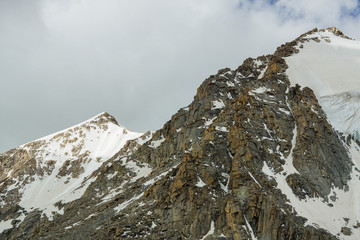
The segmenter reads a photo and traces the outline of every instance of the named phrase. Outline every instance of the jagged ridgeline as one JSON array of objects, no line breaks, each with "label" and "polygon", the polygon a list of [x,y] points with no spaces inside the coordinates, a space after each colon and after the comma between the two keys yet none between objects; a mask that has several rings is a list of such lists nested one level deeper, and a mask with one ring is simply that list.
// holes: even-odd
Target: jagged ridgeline
[{"label": "jagged ridgeline", "polygon": [[360,43],[345,36],[336,27],[323,30],[315,29],[278,48],[274,54],[246,60],[237,70],[224,69],[206,79],[198,89],[193,103],[179,110],[158,132],[134,133],[121,126],[106,112],[79,125],[0,154],[0,239],[260,239],[360,239],[360,182],[359,178],[360,166],[359,136],[360,122],[359,98],[360,92]]}]

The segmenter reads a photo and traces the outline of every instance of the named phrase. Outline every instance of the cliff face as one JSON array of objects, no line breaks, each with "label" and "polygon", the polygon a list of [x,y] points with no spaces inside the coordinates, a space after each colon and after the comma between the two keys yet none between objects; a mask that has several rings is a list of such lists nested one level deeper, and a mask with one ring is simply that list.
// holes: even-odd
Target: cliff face
[{"label": "cliff face", "polygon": [[[21,147],[1,155],[2,172],[0,190],[2,194],[2,207],[0,211],[0,219],[8,224],[0,236],[3,239],[338,239],[356,239],[360,237],[360,220],[356,205],[359,190],[360,154],[355,132],[341,132],[334,129],[319,102],[319,93],[306,86],[300,86],[290,79],[288,73],[290,58],[298,54],[309,44],[331,44],[332,37],[346,39],[338,29],[332,28],[323,31],[314,30],[278,48],[274,54],[246,60],[237,70],[224,69],[205,80],[198,90],[193,102],[187,107],[181,109],[158,131],[131,138],[116,155],[104,158],[99,167],[86,177],[87,184],[82,195],[70,201],[61,198],[56,204],[57,210],[50,215],[43,209],[27,209],[18,201],[11,204],[11,191],[7,182],[11,166],[25,162],[32,171],[36,171],[39,160]],[[75,180],[79,171],[73,171]],[[323,39],[322,34],[332,36]],[[17,172],[23,171],[21,166]]]}]

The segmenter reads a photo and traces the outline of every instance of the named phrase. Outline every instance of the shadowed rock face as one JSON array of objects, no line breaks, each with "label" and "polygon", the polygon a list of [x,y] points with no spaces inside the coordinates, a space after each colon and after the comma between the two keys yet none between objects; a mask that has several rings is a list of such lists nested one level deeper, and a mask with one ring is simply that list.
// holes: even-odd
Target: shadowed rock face
[{"label": "shadowed rock face", "polygon": [[[291,85],[286,73],[287,65],[284,58],[298,52],[298,46],[309,40],[302,37],[280,47],[274,54],[253,59],[248,59],[236,70],[224,69],[206,79],[198,89],[193,102],[187,107],[180,109],[160,130],[129,141],[120,152],[107,160],[88,178],[93,179],[81,197],[71,202],[57,204],[61,212],[54,214],[52,221],[39,210],[27,212],[22,222],[14,222],[14,227],[4,231],[0,236],[4,239],[256,239],[336,239],[356,231],[358,226],[348,226],[345,220],[337,236],[307,220],[296,204],[305,204],[313,199],[319,199],[326,205],[336,204],[333,188],[349,190],[348,182],[351,177],[353,163],[348,153],[351,135],[346,142],[345,137],[334,131],[311,89]],[[20,148],[0,155],[2,167],[23,161],[31,163],[31,159]],[[21,206],[15,204],[5,210],[0,210],[0,219],[16,219],[22,210]],[[6,189],[0,184],[0,193],[5,194]],[[329,29],[340,36],[340,30]],[[1,173],[0,179],[3,183],[5,178]]]}]

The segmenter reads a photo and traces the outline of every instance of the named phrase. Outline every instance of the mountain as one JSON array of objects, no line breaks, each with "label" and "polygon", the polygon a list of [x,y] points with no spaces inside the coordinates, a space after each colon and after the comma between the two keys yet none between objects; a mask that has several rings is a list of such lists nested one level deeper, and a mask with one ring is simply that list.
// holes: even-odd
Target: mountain
[{"label": "mountain", "polygon": [[350,39],[335,27],[321,30],[315,29],[279,47],[274,54],[248,59],[235,70],[223,69],[203,82],[190,105],[181,109],[159,130],[143,134],[131,132],[118,124],[109,114],[103,113],[79,125],[0,154],[0,239],[260,239],[360,239],[360,157],[359,126],[360,70],[356,67],[360,61],[360,42]]},{"label": "mountain", "polygon": [[[132,132],[119,125],[113,117],[105,112],[78,125],[24,145],[0,155],[1,165],[1,174],[0,178],[2,191],[1,204],[4,214],[3,219],[11,218],[1,222],[2,231],[12,226],[11,222],[22,222],[26,215],[34,209],[39,210],[51,220],[54,214],[62,214],[63,210],[56,204],[65,204],[81,197],[91,182],[95,180],[92,175],[102,165],[117,153],[131,140],[140,145],[150,134]],[[132,150],[128,146],[126,150]]]}]

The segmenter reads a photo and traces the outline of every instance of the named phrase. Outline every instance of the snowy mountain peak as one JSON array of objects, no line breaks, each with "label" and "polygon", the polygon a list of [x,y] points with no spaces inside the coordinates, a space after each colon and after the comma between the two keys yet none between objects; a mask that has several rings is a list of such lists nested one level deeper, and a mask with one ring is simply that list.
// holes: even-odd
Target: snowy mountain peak
[{"label": "snowy mountain peak", "polygon": [[338,36],[342,36],[346,38],[350,38],[345,35],[344,34],[342,31],[335,27],[330,27],[328,28],[324,29],[321,31],[326,31],[331,32]]},{"label": "snowy mountain peak", "polygon": [[[142,133],[132,132],[121,126],[117,122],[114,117],[107,113],[102,113],[82,123],[61,131],[36,140],[4,153],[0,155],[1,164],[0,169],[2,173],[0,180],[2,189],[8,191],[0,200],[0,206],[7,208],[8,203],[14,204],[17,203],[26,211],[33,209],[43,210],[47,217],[51,219],[55,212],[61,213],[62,209],[55,206],[58,204],[73,201],[81,196],[91,182],[95,180],[95,176],[91,176],[103,163],[110,159],[123,148],[128,141],[137,138],[141,139]],[[19,221],[25,215],[21,215],[18,218]]]},{"label": "snowy mountain peak", "polygon": [[95,124],[99,126],[104,126],[110,123],[118,126],[125,129],[125,131],[130,131],[123,126],[124,125],[119,124],[115,118],[113,116],[106,112],[103,112],[99,114],[73,127],[74,127],[85,124]]},{"label": "snowy mountain peak", "polygon": [[335,35],[332,31],[326,30],[311,33],[297,40],[297,53],[285,58],[288,65],[288,73],[291,83],[298,84],[303,87],[310,87],[318,97],[352,91],[360,91],[360,86],[358,82],[360,71],[359,65],[360,61],[360,42],[339,35]]},{"label": "snowy mountain peak", "polygon": [[317,34],[326,33],[330,33],[335,36],[339,36],[347,39],[351,39],[349,37],[344,34],[341,30],[335,27],[328,27],[330,28],[321,29],[315,28],[301,35],[298,39],[308,38],[313,36]]},{"label": "snowy mountain peak", "polygon": [[345,36],[339,29],[333,27],[328,29],[318,30],[313,30],[297,39],[296,52],[297,53],[285,58],[288,67],[287,74],[292,85],[298,84],[302,87],[308,87],[312,89],[317,97],[322,107],[325,111],[331,123],[338,131],[349,134],[357,135],[360,128],[359,115],[360,108],[358,95],[360,94],[360,67],[360,41],[353,40]]},{"label": "snowy mountain peak", "polygon": [[110,122],[112,122],[112,123],[120,126],[116,120],[113,116],[106,112],[103,112],[93,117],[86,121],[84,122],[91,122],[95,123],[102,124]]},{"label": "snowy mountain peak", "polygon": [[51,152],[53,156],[59,156],[59,160],[64,159],[76,158],[84,154],[88,157],[97,159],[102,158],[106,159],[112,156],[122,148],[128,140],[140,137],[144,133],[133,132],[118,124],[115,118],[108,113],[104,112],[93,117],[81,123],[66,129],[44,137],[37,140],[21,146],[19,148],[29,152],[32,156],[37,157],[46,158],[50,155],[44,155],[45,150],[40,152],[38,148],[46,148],[47,151]]}]

